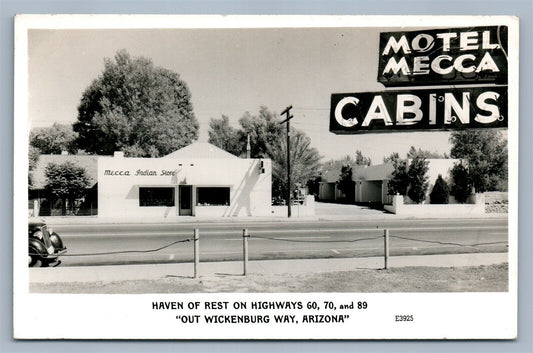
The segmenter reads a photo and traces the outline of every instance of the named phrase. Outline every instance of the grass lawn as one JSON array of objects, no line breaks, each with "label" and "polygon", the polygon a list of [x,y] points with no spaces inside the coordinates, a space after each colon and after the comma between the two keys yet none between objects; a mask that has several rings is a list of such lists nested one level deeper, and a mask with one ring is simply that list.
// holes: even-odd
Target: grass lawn
[{"label": "grass lawn", "polygon": [[508,290],[508,264],[485,266],[445,268],[429,267],[412,267],[394,268],[387,270],[357,270],[322,273],[276,274],[251,274],[245,277],[228,275],[206,276],[195,279],[187,277],[167,277],[156,280],[147,280],[79,283],[38,283],[30,284],[30,292],[39,293],[101,293],[110,294],[167,293],[256,292],[260,293],[293,292],[454,292],[504,292]]}]

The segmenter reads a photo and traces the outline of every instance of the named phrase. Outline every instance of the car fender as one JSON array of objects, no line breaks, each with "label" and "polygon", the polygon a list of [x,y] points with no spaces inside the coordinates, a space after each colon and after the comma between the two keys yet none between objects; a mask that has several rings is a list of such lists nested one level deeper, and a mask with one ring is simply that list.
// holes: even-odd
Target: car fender
[{"label": "car fender", "polygon": [[61,238],[57,233],[54,232],[50,234],[50,240],[56,251],[58,251],[65,250],[66,248]]},{"label": "car fender", "polygon": [[40,240],[36,239],[29,239],[29,247],[33,247],[38,253],[41,257],[45,257],[49,254],[48,253],[46,249],[45,246]]}]

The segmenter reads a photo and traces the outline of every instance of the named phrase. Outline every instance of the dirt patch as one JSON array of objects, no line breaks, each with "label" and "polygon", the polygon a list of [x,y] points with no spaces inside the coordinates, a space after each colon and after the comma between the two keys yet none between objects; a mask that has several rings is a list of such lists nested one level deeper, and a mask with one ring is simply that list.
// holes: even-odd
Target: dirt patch
[{"label": "dirt patch", "polygon": [[155,280],[117,281],[109,282],[30,284],[30,291],[38,293],[134,294],[147,293],[180,293],[251,292],[265,293],[290,292],[504,292],[508,290],[508,264],[485,266],[446,268],[424,267],[408,267],[385,270],[359,270],[322,273],[286,274],[265,275],[261,274],[251,274],[247,276],[222,275],[201,277],[197,279],[185,277],[167,277]]}]

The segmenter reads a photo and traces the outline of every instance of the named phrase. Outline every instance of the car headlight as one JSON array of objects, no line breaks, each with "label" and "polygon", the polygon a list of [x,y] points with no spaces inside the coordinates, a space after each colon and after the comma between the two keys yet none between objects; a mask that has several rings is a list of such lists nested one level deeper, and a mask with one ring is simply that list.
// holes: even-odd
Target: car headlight
[{"label": "car headlight", "polygon": [[53,234],[53,229],[50,227],[48,227],[48,231],[50,235]]}]

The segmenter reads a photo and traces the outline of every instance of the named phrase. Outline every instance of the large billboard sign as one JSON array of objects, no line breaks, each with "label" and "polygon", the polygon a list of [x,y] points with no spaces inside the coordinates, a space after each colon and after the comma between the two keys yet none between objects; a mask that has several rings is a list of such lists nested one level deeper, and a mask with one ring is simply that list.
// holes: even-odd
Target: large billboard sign
[{"label": "large billboard sign", "polygon": [[488,87],[409,90],[401,90],[381,92],[375,92],[332,94],[331,99],[330,122],[330,131],[337,134],[353,134],[365,132],[384,132],[418,130],[433,130],[475,128],[502,128],[508,126],[507,105],[507,86],[494,86]]},{"label": "large billboard sign", "polygon": [[507,26],[484,26],[476,27],[394,32],[380,33],[378,81],[388,87],[401,86],[458,84],[507,83]]}]

